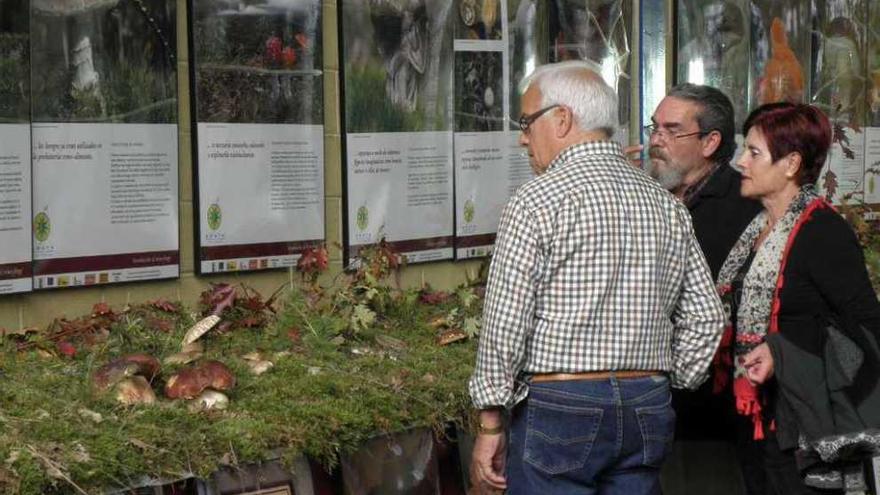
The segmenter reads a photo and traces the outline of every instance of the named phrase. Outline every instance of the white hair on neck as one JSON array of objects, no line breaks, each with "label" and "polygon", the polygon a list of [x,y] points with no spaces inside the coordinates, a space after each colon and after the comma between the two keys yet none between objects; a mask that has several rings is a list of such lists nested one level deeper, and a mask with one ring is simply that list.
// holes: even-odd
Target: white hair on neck
[{"label": "white hair on neck", "polygon": [[556,104],[571,108],[576,124],[584,131],[602,130],[612,137],[618,125],[618,99],[615,91],[603,81],[601,74],[601,68],[593,62],[576,60],[562,62],[540,66],[522,80],[520,87],[521,94],[525,93],[531,85],[536,85],[542,97],[541,108]]}]

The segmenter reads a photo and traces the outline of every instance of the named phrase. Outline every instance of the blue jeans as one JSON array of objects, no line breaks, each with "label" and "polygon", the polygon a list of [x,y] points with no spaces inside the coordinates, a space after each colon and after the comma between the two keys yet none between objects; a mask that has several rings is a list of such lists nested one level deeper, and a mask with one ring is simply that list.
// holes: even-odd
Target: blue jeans
[{"label": "blue jeans", "polygon": [[671,447],[674,434],[675,414],[671,406],[671,393],[668,379],[659,377],[531,383],[528,398],[512,410],[507,465],[508,494],[559,494],[636,495],[661,494],[659,476],[661,464]]}]

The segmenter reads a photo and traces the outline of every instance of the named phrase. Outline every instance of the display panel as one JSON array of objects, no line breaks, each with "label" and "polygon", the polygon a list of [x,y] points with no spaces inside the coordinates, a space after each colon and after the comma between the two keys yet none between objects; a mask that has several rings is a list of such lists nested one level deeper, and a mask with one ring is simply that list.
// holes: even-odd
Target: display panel
[{"label": "display panel", "polygon": [[197,238],[197,263],[200,273],[269,269],[294,266],[303,250],[324,242],[324,179],[323,78],[321,52],[321,0],[284,0],[261,2],[234,2],[223,0],[193,0],[191,4],[193,23],[191,42],[193,49],[192,77],[195,106],[194,127],[194,154],[196,158]]},{"label": "display panel", "polygon": [[[453,215],[453,40],[458,4],[451,0],[413,1],[379,0],[374,1],[344,0],[341,4],[341,43],[344,77],[344,105],[346,205],[345,236],[346,259],[355,259],[360,248],[385,239],[411,262],[452,259],[454,242]],[[496,36],[496,23],[480,19],[486,37]]]},{"label": "display panel", "polygon": [[177,277],[179,272],[178,231],[178,184],[176,42],[176,3],[157,0],[124,1],[98,0],[71,2],[32,0],[30,25],[32,73],[33,211],[33,266],[35,287],[41,289]]},{"label": "display panel", "polygon": [[[538,66],[539,24],[546,19],[546,11],[533,0],[509,0],[471,5],[471,10],[460,9],[455,45],[455,183],[456,259],[464,259],[483,256],[491,253],[502,209],[510,197],[520,185],[533,177],[527,155],[519,144],[520,131],[516,121],[519,116],[519,81]],[[501,29],[485,30],[481,27],[490,19]],[[480,38],[482,32],[498,33],[496,39]]]},{"label": "display panel", "polygon": [[865,197],[866,202],[875,205],[880,204],[880,149],[880,5],[876,2],[868,2],[867,8],[866,39],[867,76],[866,81],[866,116],[867,126],[865,130],[865,182],[866,186]]},{"label": "display panel", "polygon": [[30,89],[29,18],[29,0],[4,0],[0,14],[0,144],[0,228],[0,295],[32,290],[31,205]]}]

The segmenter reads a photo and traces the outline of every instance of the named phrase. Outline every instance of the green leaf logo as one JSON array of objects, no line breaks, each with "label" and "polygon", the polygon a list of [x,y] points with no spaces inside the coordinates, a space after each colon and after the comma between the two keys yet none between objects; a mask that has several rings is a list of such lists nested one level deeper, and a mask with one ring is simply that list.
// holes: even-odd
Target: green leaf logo
[{"label": "green leaf logo", "polygon": [[470,223],[473,221],[475,213],[475,206],[472,200],[469,199],[465,202],[464,207],[463,215],[466,223]]},{"label": "green leaf logo", "polygon": [[359,230],[362,231],[366,230],[369,224],[369,215],[368,210],[365,206],[361,206],[357,211],[356,224]]},{"label": "green leaf logo", "polygon": [[51,231],[51,223],[48,215],[44,212],[40,212],[35,217],[33,223],[33,229],[36,240],[40,242],[44,242],[49,238]]},{"label": "green leaf logo", "polygon": [[214,203],[209,206],[207,213],[207,218],[208,226],[210,230],[215,231],[220,227],[222,220],[222,213],[221,209],[218,204]]}]

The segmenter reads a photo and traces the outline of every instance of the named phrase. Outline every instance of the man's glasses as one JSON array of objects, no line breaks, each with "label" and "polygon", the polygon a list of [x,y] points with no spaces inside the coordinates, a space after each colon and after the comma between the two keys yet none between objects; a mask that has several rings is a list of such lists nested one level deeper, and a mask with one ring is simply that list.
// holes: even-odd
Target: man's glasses
[{"label": "man's glasses", "polygon": [[650,124],[643,127],[645,134],[649,137],[656,136],[665,141],[672,139],[677,139],[695,136],[702,137],[711,133],[713,131],[698,131],[687,133],[676,134],[655,124]]},{"label": "man's glasses", "polygon": [[553,109],[562,106],[558,104],[554,104],[539,110],[531,114],[521,116],[518,121],[519,128],[521,129],[522,133],[527,134],[529,133],[529,128],[536,120],[549,111]]}]

